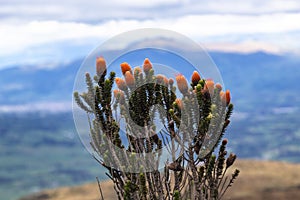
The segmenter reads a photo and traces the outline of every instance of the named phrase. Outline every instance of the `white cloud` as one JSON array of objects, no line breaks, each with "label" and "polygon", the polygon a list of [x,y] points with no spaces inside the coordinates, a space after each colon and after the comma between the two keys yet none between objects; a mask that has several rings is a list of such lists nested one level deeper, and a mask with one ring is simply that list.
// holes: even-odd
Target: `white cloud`
[{"label": "white cloud", "polygon": [[188,0],[153,0],[149,1],[135,0],[111,0],[108,4],[117,6],[132,7],[150,8],[152,7],[170,5],[179,4],[183,4],[189,2]]},{"label": "white cloud", "polygon": [[[0,51],[0,57],[10,56],[21,54],[33,57],[37,51],[44,52],[47,57],[47,52],[51,51],[51,56],[55,51],[56,43],[58,48],[63,48],[62,44],[65,42],[72,46],[79,46],[88,44],[94,47],[101,42],[117,34],[130,30],[140,28],[163,28],[172,30],[184,34],[201,43],[206,44],[210,44],[210,48],[217,47],[216,44],[227,44],[227,49],[242,48],[244,52],[246,48],[261,50],[269,50],[277,52],[281,50],[296,51],[299,46],[300,41],[296,38],[300,33],[300,13],[282,13],[278,14],[254,15],[245,15],[241,16],[235,15],[218,15],[214,14],[200,15],[192,15],[175,18],[156,19],[146,20],[111,20],[98,24],[93,24],[73,22],[43,21],[33,21],[26,23],[8,23],[4,21],[0,25],[0,36],[1,40]],[[232,42],[235,46],[229,47]]]},{"label": "white cloud", "polygon": [[10,105],[0,105],[0,113],[17,113],[36,112],[45,112],[49,113],[68,112],[72,110],[72,103],[70,102],[37,102],[35,103],[28,104]]},{"label": "white cloud", "polygon": [[72,22],[44,21],[34,21],[27,23],[5,23],[5,21],[0,24],[0,37],[2,41],[0,48],[1,55],[8,55],[12,53],[19,52],[32,46],[67,40],[74,40],[74,42],[79,42],[86,39],[95,38],[102,40],[122,32],[138,28],[146,28],[151,27],[160,28],[164,28],[180,32],[197,40],[206,39],[216,40],[217,37],[224,36],[229,37],[247,35],[259,36],[259,34],[282,34],[296,31],[300,32],[300,13],[278,14],[252,16],[222,15],[193,15],[176,18],[168,18],[161,20],[110,20],[100,24],[92,24]]},{"label": "white cloud", "polygon": [[73,59],[79,56],[84,56],[100,43],[117,34],[130,30],[140,28],[163,28],[179,32],[201,43],[211,50],[234,51],[250,52],[260,50],[276,53],[285,52],[295,52],[300,53],[299,47],[300,25],[300,1],[296,0],[246,0],[239,3],[235,0],[154,0],[150,1],[130,0],[112,0],[108,1],[92,0],[88,1],[78,0],[51,0],[47,1],[33,0],[22,1],[18,0],[0,0],[0,57],[1,61],[0,66],[24,63],[46,62],[55,60],[59,62],[63,59]]},{"label": "white cloud", "polygon": [[87,1],[81,0],[50,0],[46,1],[34,0],[29,0],[25,1],[21,0],[7,0],[3,1],[0,1],[1,5],[0,10],[0,16],[5,19],[24,20],[59,20],[90,22],[95,22],[97,23],[105,19],[149,19],[169,17],[178,17],[191,14],[197,15],[200,14],[264,14],[288,12],[299,12],[300,8],[300,1],[296,0],[267,0],[263,1],[259,0],[246,0],[242,1],[230,0],[217,0],[213,1],[209,0],[151,0],[147,1],[141,0],[111,0],[107,1],[99,0],[91,0]]},{"label": "white cloud", "polygon": [[21,90],[25,87],[24,86],[23,84],[15,83],[10,83],[12,84],[1,85],[0,87],[0,91],[16,91]]},{"label": "white cloud", "polygon": [[209,50],[214,51],[231,52],[250,53],[261,51],[267,52],[275,54],[279,54],[281,53],[281,49],[278,47],[274,45],[266,43],[259,41],[242,41],[244,42],[236,43],[225,43],[227,42],[221,43],[209,43],[205,44],[205,47]]},{"label": "white cloud", "polygon": [[59,41],[85,38],[94,37],[98,33],[103,31],[101,27],[86,24],[78,23],[74,23],[51,21],[41,21],[43,22],[36,21],[27,23],[15,24],[10,24],[2,23],[0,26],[1,31],[0,33],[0,37],[3,40],[0,47],[0,51],[2,55],[8,55],[13,53],[20,52],[34,46]]}]

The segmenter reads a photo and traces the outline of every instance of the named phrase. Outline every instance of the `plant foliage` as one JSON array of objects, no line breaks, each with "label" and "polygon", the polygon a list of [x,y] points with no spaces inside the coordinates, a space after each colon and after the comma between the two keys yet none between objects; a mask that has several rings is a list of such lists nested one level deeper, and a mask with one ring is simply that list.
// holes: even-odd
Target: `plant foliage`
[{"label": "plant foliage", "polygon": [[[74,98],[79,107],[89,114],[91,145],[93,149],[102,159],[95,157],[101,165],[107,168],[107,175],[114,183],[114,189],[119,199],[198,199],[220,199],[238,176],[240,170],[235,170],[231,176],[227,176],[227,171],[234,163],[236,155],[232,153],[228,154],[226,150],[227,140],[222,139],[226,129],[230,122],[233,106],[230,102],[230,94],[228,90],[224,92],[220,84],[216,84],[211,80],[202,79],[196,70],[191,77],[190,85],[182,74],[176,75],[176,86],[174,80],[160,74],[156,75],[149,59],[145,59],[143,69],[139,68],[132,69],[128,63],[121,63],[121,70],[124,78],[116,77],[114,72],[107,73],[105,60],[101,57],[96,59],[96,74],[93,80],[88,72],[86,78],[87,91],[80,94],[75,91]],[[163,162],[163,169],[158,169],[166,151],[170,158]],[[158,119],[163,125],[163,129],[157,130],[155,123]],[[121,123],[125,124],[125,131],[121,131]],[[113,88],[115,82],[118,89]],[[182,94],[180,98],[175,94]]]}]

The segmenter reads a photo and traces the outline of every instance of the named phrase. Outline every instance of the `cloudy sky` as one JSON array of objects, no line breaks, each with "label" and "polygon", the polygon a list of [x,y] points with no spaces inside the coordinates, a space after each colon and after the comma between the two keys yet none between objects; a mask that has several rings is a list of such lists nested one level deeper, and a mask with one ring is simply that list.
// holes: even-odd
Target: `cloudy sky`
[{"label": "cloudy sky", "polygon": [[213,50],[245,53],[259,51],[280,54],[293,54],[300,55],[300,0],[245,0],[241,1],[235,0],[113,0],[95,0],[0,0],[0,68],[16,64],[43,64],[47,66],[53,66],[57,63],[68,62],[79,57],[83,57],[104,41],[113,36],[129,30],[140,28],[164,28],[179,32],[202,44],[209,50]]}]

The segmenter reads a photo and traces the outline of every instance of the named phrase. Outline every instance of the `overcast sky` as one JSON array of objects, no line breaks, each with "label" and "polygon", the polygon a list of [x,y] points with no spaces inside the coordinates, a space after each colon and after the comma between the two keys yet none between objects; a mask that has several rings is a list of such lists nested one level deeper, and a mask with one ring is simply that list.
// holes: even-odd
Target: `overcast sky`
[{"label": "overcast sky", "polygon": [[300,0],[294,0],[198,0],[150,0],[146,1],[138,0],[81,0],[0,0],[0,69],[8,65],[33,63],[46,64],[50,66],[84,56],[105,40],[124,31],[140,28],[166,28],[186,35],[196,41],[202,43],[208,50],[214,50],[236,52],[245,52],[263,51],[280,54],[287,53],[300,55]]}]

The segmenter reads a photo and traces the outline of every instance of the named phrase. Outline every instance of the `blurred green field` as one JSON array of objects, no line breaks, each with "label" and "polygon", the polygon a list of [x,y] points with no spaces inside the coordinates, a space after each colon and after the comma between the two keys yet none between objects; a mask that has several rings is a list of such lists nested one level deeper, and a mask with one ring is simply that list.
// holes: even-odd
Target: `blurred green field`
[{"label": "blurred green field", "polygon": [[30,113],[25,115],[15,114],[5,114],[0,116],[1,120],[0,163],[0,195],[1,199],[12,200],[26,194],[38,191],[44,188],[52,188],[64,185],[74,185],[86,182],[94,181],[96,176],[103,177],[101,169],[88,152],[82,146],[76,133],[74,127],[71,113],[53,114],[48,115],[36,113]]},{"label": "blurred green field", "polygon": [[[106,179],[103,170],[86,150],[80,142],[75,130],[71,113],[49,114],[28,113],[26,114],[0,114],[1,124],[0,163],[0,199],[13,200],[21,196],[47,188],[53,188],[68,185],[76,185],[88,182],[95,181],[95,176]],[[251,158],[265,160],[283,160],[293,162],[300,162],[300,125],[298,121],[299,110],[294,110],[289,113],[267,113],[256,115],[250,113],[238,114],[234,115],[232,123],[225,136],[229,140],[228,151],[236,152],[239,158]]]}]

